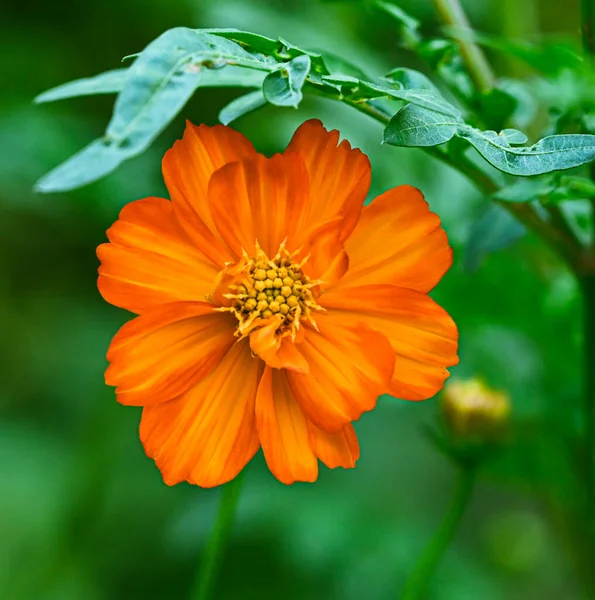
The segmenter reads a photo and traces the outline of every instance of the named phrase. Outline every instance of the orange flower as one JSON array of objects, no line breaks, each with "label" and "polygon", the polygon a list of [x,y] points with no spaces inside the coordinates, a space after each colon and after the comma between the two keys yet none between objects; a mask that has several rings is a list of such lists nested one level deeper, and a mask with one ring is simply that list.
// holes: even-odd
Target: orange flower
[{"label": "orange flower", "polygon": [[369,159],[315,119],[298,128],[285,153],[268,158],[256,153],[250,142],[231,128],[188,125],[184,136],[163,158],[163,174],[172,200],[151,197],[128,204],[108,232],[110,243],[99,246],[99,291],[108,302],[138,314],[115,335],[108,352],[107,384],[116,386],[117,400],[123,404],[144,407],[139,432],[147,454],[155,460],[167,485],[185,481],[204,487],[216,486],[234,478],[261,447],[270,470],[283,484],[317,479],[319,459],[330,468],[352,468],[359,457],[359,444],[351,422],[375,407],[378,395],[387,393],[403,399],[421,400],[435,395],[448,375],[446,367],[457,363],[457,329],[450,316],[427,295],[452,263],[452,253],[437,216],[431,213],[419,190],[405,185],[387,191],[363,209],[371,178]]}]

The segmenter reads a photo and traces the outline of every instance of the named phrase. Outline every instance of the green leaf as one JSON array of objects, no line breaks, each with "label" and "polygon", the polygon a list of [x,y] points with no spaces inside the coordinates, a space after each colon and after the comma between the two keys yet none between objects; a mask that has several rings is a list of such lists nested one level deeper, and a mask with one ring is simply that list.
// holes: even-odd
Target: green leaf
[{"label": "green leaf", "polygon": [[46,193],[70,190],[86,185],[108,174],[117,168],[127,157],[118,146],[103,139],[97,139],[38,180],[34,190]]},{"label": "green leaf", "polygon": [[595,182],[584,177],[555,174],[542,177],[522,179],[509,186],[502,188],[494,195],[495,199],[507,202],[517,203],[539,201],[545,204],[551,204],[566,201],[587,199],[595,196]]},{"label": "green leaf", "polygon": [[330,72],[334,74],[343,74],[352,76],[358,79],[366,79],[366,74],[361,68],[353,64],[342,57],[327,51],[324,51],[324,61]]},{"label": "green leaf", "polygon": [[332,84],[339,87],[342,97],[352,101],[363,101],[378,98],[386,97],[399,100],[419,106],[426,109],[454,117],[458,121],[462,123],[460,111],[446,100],[439,94],[433,91],[425,89],[397,89],[358,79],[354,77],[343,75],[330,75],[321,77],[321,82]]},{"label": "green leaf", "polygon": [[486,93],[479,95],[479,103],[482,120],[488,127],[499,130],[504,128],[511,118],[514,113],[517,106],[517,102],[515,98],[506,91],[499,88],[493,88]]},{"label": "green leaf", "polygon": [[273,57],[278,60],[287,61],[302,55],[306,55],[310,57],[311,61],[311,69],[322,74],[330,74],[321,55],[317,53],[302,49],[281,38],[276,40],[261,35],[234,29],[206,29],[202,31],[223,37],[238,43],[252,51],[260,53],[268,57]]},{"label": "green leaf", "polygon": [[436,87],[427,76],[420,72],[409,68],[395,68],[382,78],[392,83],[399,84],[401,88],[408,89],[423,89],[432,91],[437,93],[437,89]]},{"label": "green leaf", "polygon": [[460,122],[452,117],[409,104],[404,107],[394,115],[384,130],[384,142],[396,146],[434,146],[448,142],[457,132]]},{"label": "green leaf", "polygon": [[128,69],[116,69],[99,74],[93,77],[78,79],[51,89],[37,96],[34,100],[35,103],[41,103],[48,102],[75,97],[90,95],[116,93],[121,90],[128,73]]},{"label": "green leaf", "polygon": [[511,128],[507,128],[500,131],[499,136],[504,139],[510,144],[516,144],[514,145],[523,144],[528,141],[527,135],[522,132],[516,129]]},{"label": "green leaf", "polygon": [[470,271],[476,271],[487,254],[509,247],[526,233],[525,227],[520,223],[506,210],[496,204],[490,204],[481,217],[473,223],[463,257],[463,265]]},{"label": "green leaf", "polygon": [[223,73],[227,62],[263,70],[271,70],[271,66],[257,57],[246,52],[234,42],[199,31],[185,28],[176,28],[166,32],[148,45],[142,52],[130,68],[123,88],[115,103],[114,113],[104,136],[42,178],[35,188],[44,192],[69,190],[96,180],[113,170],[123,161],[141,153],[178,113],[200,84],[205,72],[217,67],[217,73]]},{"label": "green leaf", "polygon": [[569,169],[589,162],[595,159],[595,135],[584,135],[576,134],[548,136],[530,147],[510,148],[509,141],[505,136],[499,136],[493,132],[484,132],[468,126],[462,126],[456,134],[471,143],[487,161],[497,168],[506,173],[519,176],[525,176],[538,175],[559,170]]},{"label": "green leaf", "polygon": [[411,16],[399,7],[391,3],[380,0],[375,0],[374,3],[378,8],[388,14],[398,22],[405,47],[414,48],[421,41],[422,37],[419,31],[420,27],[420,21]]},{"label": "green leaf", "polygon": [[230,28],[226,29],[203,29],[202,31],[206,33],[222,37],[229,40],[236,42],[243,47],[247,47],[252,51],[267,55],[274,55],[279,51],[281,44],[279,41],[262,35]]},{"label": "green leaf", "polygon": [[276,70],[266,76],[264,80],[262,89],[265,99],[270,103],[279,106],[288,107],[286,106],[297,107],[302,98],[302,88],[311,67],[311,58],[307,55],[301,55],[282,65]]},{"label": "green leaf", "polygon": [[227,125],[238,118],[263,106],[267,102],[261,90],[258,90],[241,96],[233,100],[220,111],[219,116],[219,120],[222,124]]},{"label": "green leaf", "polygon": [[[76,80],[49,90],[36,97],[34,102],[39,103],[48,102],[80,96],[101,94],[116,93],[120,92],[123,88],[128,69],[119,69],[103,73],[95,77]],[[264,74],[258,71],[230,65],[219,69],[204,68],[197,83],[197,87],[260,87],[264,78]]]},{"label": "green leaf", "polygon": [[311,70],[322,75],[327,75],[331,73],[326,66],[321,54],[302,49],[279,37],[279,42],[283,44],[283,50],[277,54],[279,57],[285,60],[297,58],[303,55],[309,56],[311,63]]}]

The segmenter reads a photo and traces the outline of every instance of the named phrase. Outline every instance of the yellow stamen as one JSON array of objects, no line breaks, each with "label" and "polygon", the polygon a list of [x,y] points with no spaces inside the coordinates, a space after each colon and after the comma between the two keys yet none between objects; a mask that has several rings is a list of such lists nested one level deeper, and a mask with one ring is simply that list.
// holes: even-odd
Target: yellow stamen
[{"label": "yellow stamen", "polygon": [[281,337],[290,336],[294,340],[300,327],[300,320],[305,319],[316,328],[316,324],[312,317],[312,311],[324,310],[316,301],[314,288],[321,282],[312,280],[302,272],[302,268],[307,261],[307,257],[298,263],[293,260],[300,251],[291,253],[285,249],[285,240],[273,258],[269,258],[256,241],[256,255],[252,257],[242,250],[243,262],[241,273],[233,284],[229,286],[229,293],[222,295],[232,301],[231,306],[223,307],[217,310],[231,312],[238,319],[237,336],[244,337],[253,330],[265,324],[264,320],[270,319],[274,314],[280,322],[275,334]]}]

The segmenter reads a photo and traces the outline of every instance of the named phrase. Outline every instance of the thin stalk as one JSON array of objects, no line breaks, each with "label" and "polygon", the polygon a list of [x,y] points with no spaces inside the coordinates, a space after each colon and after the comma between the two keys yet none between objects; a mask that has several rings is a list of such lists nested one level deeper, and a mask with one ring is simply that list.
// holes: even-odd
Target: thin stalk
[{"label": "thin stalk", "polygon": [[468,71],[478,90],[483,93],[487,92],[493,88],[495,84],[495,78],[491,68],[482,50],[470,38],[471,30],[470,25],[465,13],[460,4],[459,0],[434,0],[434,3],[444,22],[454,27],[456,37],[458,31],[464,34],[455,38]]},{"label": "thin stalk", "polygon": [[[591,64],[595,59],[595,0],[581,0],[582,36],[584,53]],[[595,181],[595,163],[592,163],[590,170],[592,180]],[[595,196],[591,200],[593,220],[595,221]],[[593,245],[595,249],[595,239]]]},{"label": "thin stalk", "polygon": [[591,56],[595,55],[595,4],[594,0],[581,0],[582,33],[583,45],[584,51],[587,56]]},{"label": "thin stalk", "polygon": [[424,552],[406,583],[400,600],[420,600],[441,559],[454,536],[471,497],[475,482],[476,476],[475,468],[468,466],[461,466],[459,478],[448,510],[441,525]]},{"label": "thin stalk", "polygon": [[221,497],[218,515],[210,538],[202,556],[201,564],[199,569],[189,597],[190,600],[208,600],[211,596],[224,548],[231,532],[241,488],[243,473],[240,473],[235,479],[223,486],[221,493]]},{"label": "thin stalk", "polygon": [[591,535],[595,535],[595,517],[593,513],[595,508],[595,274],[585,276],[580,280],[583,293],[584,308],[583,312],[584,326],[584,365],[585,379],[584,400],[585,422],[585,464],[586,486],[586,505],[590,520],[587,527]]}]

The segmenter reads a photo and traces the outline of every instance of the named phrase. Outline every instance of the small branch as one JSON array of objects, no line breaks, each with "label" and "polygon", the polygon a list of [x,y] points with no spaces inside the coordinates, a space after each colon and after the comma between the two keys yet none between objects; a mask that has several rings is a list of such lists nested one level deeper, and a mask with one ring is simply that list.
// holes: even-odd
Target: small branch
[{"label": "small branch", "polygon": [[585,54],[592,57],[595,53],[595,3],[591,0],[581,0],[582,32],[583,46]]},{"label": "small branch", "polygon": [[458,45],[460,49],[463,60],[478,90],[483,93],[492,89],[495,84],[495,78],[491,68],[484,54],[477,44],[470,40],[470,36],[472,32],[469,22],[460,4],[459,0],[434,0],[435,5],[444,22],[454,27],[456,31],[464,32],[468,31],[469,35],[464,34],[456,39]]},{"label": "small branch", "polygon": [[240,494],[242,480],[244,475],[242,471],[235,479],[224,485],[221,491],[220,507],[212,533],[204,552],[197,575],[189,596],[189,600],[207,600],[212,597],[212,591],[219,567],[225,544],[230,535]]},{"label": "small branch", "polygon": [[476,474],[475,468],[461,465],[459,479],[453,494],[450,506],[443,521],[432,540],[424,552],[406,583],[400,600],[420,600],[427,585],[456,532],[471,497],[475,482]]},{"label": "small branch", "polygon": [[586,498],[589,521],[586,526],[591,535],[595,536],[595,516],[593,512],[595,505],[595,273],[580,279],[583,293],[584,308],[583,312],[584,326],[584,352],[585,360],[584,364],[585,380],[584,401],[585,419],[585,464],[586,486]]}]

